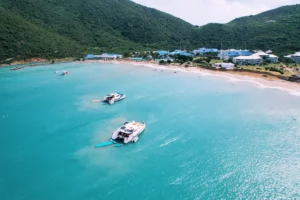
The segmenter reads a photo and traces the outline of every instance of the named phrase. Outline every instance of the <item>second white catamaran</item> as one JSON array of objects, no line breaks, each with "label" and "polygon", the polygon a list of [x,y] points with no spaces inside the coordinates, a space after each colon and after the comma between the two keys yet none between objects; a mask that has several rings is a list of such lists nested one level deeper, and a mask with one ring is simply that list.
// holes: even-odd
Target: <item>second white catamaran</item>
[{"label": "second white catamaran", "polygon": [[143,122],[141,123],[133,121],[131,122],[127,122],[122,126],[114,132],[113,131],[112,138],[114,140],[120,140],[124,141],[124,144],[126,144],[130,142],[137,142],[138,140],[138,136],[145,130],[146,126],[147,125]]}]

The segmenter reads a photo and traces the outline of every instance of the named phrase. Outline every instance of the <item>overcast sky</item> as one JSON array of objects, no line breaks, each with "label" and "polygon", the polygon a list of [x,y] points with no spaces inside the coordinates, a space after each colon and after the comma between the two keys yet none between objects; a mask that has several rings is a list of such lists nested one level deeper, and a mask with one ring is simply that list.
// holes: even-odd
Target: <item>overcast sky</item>
[{"label": "overcast sky", "polygon": [[202,25],[213,22],[222,23],[226,23],[238,17],[244,16],[253,15],[275,8],[285,5],[298,4],[300,3],[300,0],[133,0],[134,2],[163,11],[185,20],[195,25]]}]

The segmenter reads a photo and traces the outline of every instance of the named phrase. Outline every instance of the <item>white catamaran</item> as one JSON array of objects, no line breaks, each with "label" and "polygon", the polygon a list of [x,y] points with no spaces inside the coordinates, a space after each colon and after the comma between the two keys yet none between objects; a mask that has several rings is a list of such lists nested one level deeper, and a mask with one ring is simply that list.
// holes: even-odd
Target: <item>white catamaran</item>
[{"label": "white catamaran", "polygon": [[114,102],[119,101],[127,97],[126,96],[125,94],[117,93],[113,93],[106,95],[103,100],[103,102],[105,102],[109,104],[113,104]]},{"label": "white catamaran", "polygon": [[143,122],[141,123],[133,121],[131,122],[127,122],[122,126],[114,132],[113,131],[112,138],[114,140],[124,140],[124,144],[126,144],[130,142],[137,142],[138,140],[138,136],[143,132],[146,127],[146,124]]}]

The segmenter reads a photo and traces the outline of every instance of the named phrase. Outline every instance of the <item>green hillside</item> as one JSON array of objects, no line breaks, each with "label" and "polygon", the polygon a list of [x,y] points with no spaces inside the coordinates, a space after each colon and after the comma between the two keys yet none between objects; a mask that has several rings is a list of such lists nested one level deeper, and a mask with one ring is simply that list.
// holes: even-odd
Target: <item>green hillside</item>
[{"label": "green hillside", "polygon": [[263,50],[273,49],[276,53],[281,54],[289,53],[300,50],[300,5],[294,5],[292,6],[285,6],[256,15],[238,18],[226,24],[209,24],[201,27],[198,33],[201,37],[198,38],[198,42],[206,45],[215,46],[219,48],[230,48],[264,49]]},{"label": "green hillside", "polygon": [[[6,48],[1,48],[0,59],[17,56],[20,57],[44,56],[47,51],[51,57],[53,51],[52,46],[60,50],[61,56],[65,56],[70,52],[77,53],[82,52],[89,47],[99,47],[94,49],[100,52],[105,51],[111,52],[116,51],[126,52],[138,49],[151,48],[174,48],[179,46],[180,42],[184,45],[189,46],[190,40],[189,36],[193,30],[193,26],[182,20],[165,13],[139,5],[128,0],[89,0],[85,1],[77,0],[70,1],[66,0],[2,0],[0,4],[2,12],[0,21],[1,25],[4,24],[6,30],[0,30],[2,39],[0,45]],[[37,46],[45,48],[39,51]],[[33,50],[26,50],[29,46]],[[63,43],[65,47],[60,47]],[[8,52],[4,49],[10,49]],[[67,40],[63,42],[62,44],[63,39]]]},{"label": "green hillside", "polygon": [[77,56],[89,52],[97,53],[106,52],[118,52],[122,53],[137,50],[172,49],[181,47],[191,49],[199,47],[234,48],[263,49],[271,49],[279,53],[285,53],[300,50],[300,5],[286,6],[253,16],[239,18],[227,24],[209,24],[199,28],[171,15],[149,8],[140,5],[128,0],[40,0],[0,0],[0,62],[10,58],[19,59],[34,57],[44,57],[42,58]]}]

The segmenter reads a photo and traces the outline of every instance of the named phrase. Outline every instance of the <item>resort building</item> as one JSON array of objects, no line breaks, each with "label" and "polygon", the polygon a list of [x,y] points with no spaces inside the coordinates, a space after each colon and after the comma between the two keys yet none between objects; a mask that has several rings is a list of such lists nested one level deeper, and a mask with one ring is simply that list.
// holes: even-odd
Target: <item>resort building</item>
[{"label": "resort building", "polygon": [[199,54],[202,56],[206,54],[207,53],[219,53],[219,50],[214,48],[201,48],[194,50],[193,53],[194,54],[196,55]]},{"label": "resort building", "polygon": [[290,55],[284,57],[289,58],[292,60],[297,63],[300,63],[300,52],[295,52],[297,53]]},{"label": "resort building", "polygon": [[278,61],[278,56],[271,54],[266,53],[262,51],[258,51],[257,53],[253,54],[254,55],[260,56],[262,58],[266,61],[268,60],[273,63],[277,63]]},{"label": "resort building", "polygon": [[185,52],[187,51],[178,50],[174,50],[174,51],[169,53],[169,55],[173,55],[172,56],[176,55],[189,56],[193,57],[194,55],[191,53]]},{"label": "resort building", "polygon": [[270,53],[268,60],[269,60],[273,63],[277,63],[278,61],[278,56],[271,54]]},{"label": "resort building", "polygon": [[142,57],[134,57],[130,59],[133,61],[145,61],[146,59]]},{"label": "resort building", "polygon": [[233,62],[240,65],[258,65],[262,63],[263,62],[263,58],[259,57],[261,56],[256,55],[252,55],[250,56],[241,56],[235,57],[233,58]]},{"label": "resort building", "polygon": [[265,61],[269,61],[273,63],[277,63],[278,62],[278,58],[277,56],[272,54],[268,54],[262,51],[257,51],[256,53],[249,56],[240,56],[233,58],[233,62],[240,65],[248,64],[251,65],[258,65]]},{"label": "resort building", "polygon": [[232,63],[215,63],[211,66],[218,68],[223,68],[229,70],[233,70],[235,67],[236,66]]},{"label": "resort building", "polygon": [[154,53],[156,53],[160,56],[169,55],[170,52],[168,51],[163,50],[159,50]]},{"label": "resort building", "polygon": [[227,60],[231,59],[235,57],[242,56],[249,56],[253,54],[248,50],[240,50],[230,49],[228,50],[221,50],[219,54],[218,53],[218,57],[222,60]]},{"label": "resort building", "polygon": [[122,58],[122,55],[118,54],[111,54],[103,53],[105,54],[97,55],[91,54],[87,54],[86,59],[89,60],[114,60]]}]

